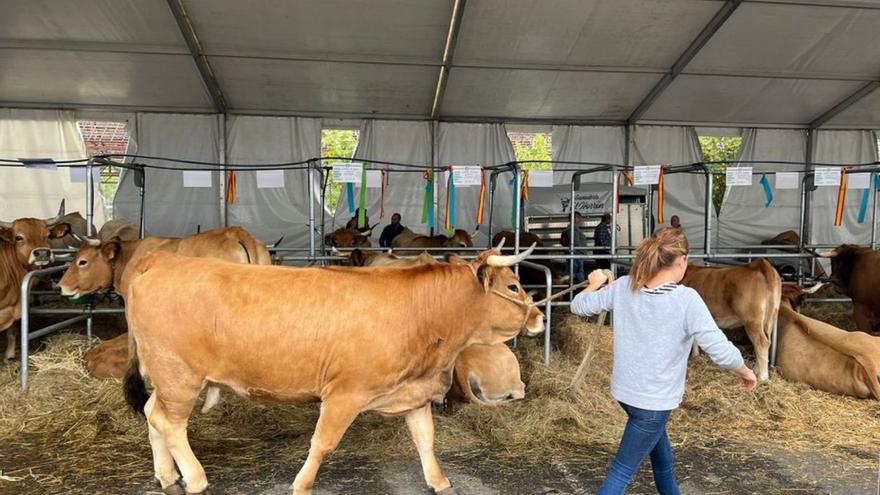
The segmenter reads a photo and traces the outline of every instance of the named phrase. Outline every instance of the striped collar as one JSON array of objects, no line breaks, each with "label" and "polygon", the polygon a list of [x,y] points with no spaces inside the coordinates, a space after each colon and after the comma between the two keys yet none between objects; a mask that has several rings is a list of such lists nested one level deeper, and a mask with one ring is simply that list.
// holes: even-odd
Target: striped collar
[{"label": "striped collar", "polygon": [[640,291],[646,294],[655,295],[668,293],[672,291],[677,288],[679,284],[672,282],[667,282],[653,289],[645,287],[641,288]]}]

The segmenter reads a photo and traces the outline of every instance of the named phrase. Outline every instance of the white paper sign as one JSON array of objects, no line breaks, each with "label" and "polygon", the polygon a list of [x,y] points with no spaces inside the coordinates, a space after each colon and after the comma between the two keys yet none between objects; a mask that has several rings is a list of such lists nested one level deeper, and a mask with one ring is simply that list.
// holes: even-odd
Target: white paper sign
[{"label": "white paper sign", "polygon": [[726,169],[726,186],[752,186],[752,177],[753,167],[731,167]]},{"label": "white paper sign", "polygon": [[[70,183],[87,183],[87,169],[84,167],[71,167],[69,169]],[[94,183],[98,184],[101,170],[100,167],[93,167],[92,171]]]},{"label": "white paper sign", "polygon": [[841,178],[841,169],[836,167],[819,167],[815,169],[815,186],[839,186]]},{"label": "white paper sign", "polygon": [[634,185],[650,185],[659,184],[659,180],[661,165],[649,165],[645,166],[634,166],[633,181]]},{"label": "white paper sign", "polygon": [[[367,170],[367,188],[382,188],[382,172],[379,170]],[[360,180],[357,182],[360,183]]]},{"label": "white paper sign", "polygon": [[800,173],[796,172],[777,172],[775,175],[775,189],[779,190],[784,189],[800,189]]},{"label": "white paper sign", "polygon": [[870,188],[871,180],[871,173],[847,173],[847,189],[865,189]]},{"label": "white paper sign", "polygon": [[57,164],[50,158],[18,158],[24,164],[25,168],[31,169],[44,170],[57,170]]},{"label": "white paper sign", "polygon": [[188,170],[183,172],[183,188],[208,188],[212,187],[212,175],[210,171],[192,171]]},{"label": "white paper sign", "polygon": [[332,170],[332,175],[335,182],[340,183],[352,183],[359,184],[361,180],[363,164],[359,162],[351,162],[353,163],[334,164]]},{"label": "white paper sign", "polygon": [[456,187],[469,186],[480,186],[482,182],[482,169],[478,166],[452,166],[453,178],[453,182]]},{"label": "white paper sign", "polygon": [[257,188],[261,189],[284,188],[285,182],[284,170],[257,170],[256,175]]},{"label": "white paper sign", "polygon": [[529,172],[529,187],[536,187],[540,188],[553,187],[553,170],[533,170]]}]

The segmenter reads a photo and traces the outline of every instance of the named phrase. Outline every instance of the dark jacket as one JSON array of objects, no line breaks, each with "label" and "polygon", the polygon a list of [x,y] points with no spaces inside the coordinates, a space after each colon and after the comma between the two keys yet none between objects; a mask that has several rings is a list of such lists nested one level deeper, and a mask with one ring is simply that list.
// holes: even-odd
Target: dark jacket
[{"label": "dark jacket", "polygon": [[379,241],[381,247],[391,247],[391,243],[393,239],[403,231],[405,227],[398,223],[399,224],[391,224],[385,227],[382,232]]}]

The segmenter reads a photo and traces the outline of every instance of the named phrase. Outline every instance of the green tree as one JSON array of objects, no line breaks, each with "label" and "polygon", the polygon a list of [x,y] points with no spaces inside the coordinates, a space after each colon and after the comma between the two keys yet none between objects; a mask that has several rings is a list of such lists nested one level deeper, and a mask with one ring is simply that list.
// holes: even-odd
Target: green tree
[{"label": "green tree", "polygon": [[701,147],[704,162],[718,162],[709,164],[710,169],[714,172],[717,172],[713,181],[713,203],[716,210],[716,215],[720,210],[721,204],[723,200],[726,188],[726,178],[724,174],[728,166],[734,162],[742,146],[742,137],[726,137],[700,136],[699,140]]},{"label": "green tree", "polygon": [[[351,129],[322,129],[322,156],[331,157],[336,157],[339,159],[327,160],[323,161],[323,165],[331,165],[335,163],[343,163],[348,161],[353,155],[357,145],[359,131]],[[326,195],[326,202],[330,211],[335,211],[338,204],[342,188],[342,184],[335,183],[330,175],[328,179]]]},{"label": "green tree", "polygon": [[[533,137],[530,145],[520,142],[514,143],[514,148],[516,160],[520,161],[537,160],[551,160],[551,149],[547,142],[548,140],[546,133],[536,133]],[[544,170],[552,168],[551,163],[526,163],[521,166],[526,170]]]}]

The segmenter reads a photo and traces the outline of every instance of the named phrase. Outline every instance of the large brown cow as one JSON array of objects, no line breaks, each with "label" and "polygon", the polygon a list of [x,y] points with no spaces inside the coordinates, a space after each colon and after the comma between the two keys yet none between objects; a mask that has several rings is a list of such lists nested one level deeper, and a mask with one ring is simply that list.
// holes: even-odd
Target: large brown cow
[{"label": "large brown cow", "polygon": [[880,278],[880,252],[867,248],[854,245],[845,244],[838,247],[833,251],[819,254],[831,260],[832,272],[831,279],[853,302],[853,318],[858,330],[870,333],[878,329],[880,322],[880,291],[876,288]]},{"label": "large brown cow", "polygon": [[[80,242],[77,236],[86,236],[86,221],[79,212],[73,212],[64,215],[58,222],[70,225],[69,233],[61,238],[50,238],[49,243],[51,248],[56,249],[63,249],[71,247],[80,247]],[[94,225],[91,230],[95,232]]]},{"label": "large brown cow", "polygon": [[362,233],[355,229],[345,228],[340,228],[329,234],[325,235],[324,242],[325,246],[340,248],[359,248],[371,247],[371,243],[369,237],[372,233],[372,229]]},{"label": "large brown cow", "polygon": [[805,383],[817,389],[832,393],[862,398],[880,399],[880,339],[861,332],[848,332],[800,314],[796,312],[805,293],[800,287],[784,285],[779,316],[778,333],[777,370],[787,380]]},{"label": "large brown cow", "polygon": [[55,260],[50,248],[50,239],[62,239],[70,230],[70,226],[60,221],[64,215],[64,202],[62,201],[58,215],[49,219],[22,218],[11,222],[0,221],[0,331],[6,331],[7,341],[5,361],[14,359],[16,344],[15,332],[9,329],[21,316],[20,305],[20,287],[27,272],[46,266]]},{"label": "large brown cow", "polygon": [[[519,274],[521,283],[528,286],[544,286],[546,283],[546,277],[544,271],[524,266],[520,266]],[[530,261],[548,268],[551,274],[551,281],[553,285],[564,284],[568,282],[570,277],[567,275],[560,275],[558,267],[550,260],[542,259],[530,260]],[[514,248],[515,233],[511,231],[501,231],[494,235],[492,245],[498,245],[503,239],[506,246],[505,253],[512,253]],[[529,232],[520,232],[520,247],[534,245],[537,247],[543,247],[545,243],[536,235]],[[550,294],[543,294],[546,296]]]},{"label": "large brown cow", "polygon": [[135,223],[126,219],[116,219],[105,222],[98,233],[97,238],[102,241],[109,241],[115,238],[124,241],[139,239],[139,226]]},{"label": "large brown cow", "polygon": [[[206,258],[187,258],[156,252],[138,262],[130,291],[126,313],[136,352],[124,384],[128,402],[147,416],[156,477],[164,489],[177,482],[179,467],[187,491],[197,493],[207,489],[206,474],[187,443],[187,421],[200,390],[206,383],[224,384],[242,396],[278,403],[322,402],[308,457],[293,484],[294,495],[310,495],[318,469],[360,412],[373,411],[390,416],[404,416],[421,458],[426,483],[438,493],[452,488],[435,459],[431,402],[441,400],[450,386],[455,359],[467,345],[504,343],[522,331],[533,336],[543,331],[543,317],[508,267],[522,259],[501,255],[498,251],[485,251],[473,262],[429,264],[410,268],[362,268],[340,267],[291,269],[271,266],[245,266]],[[148,397],[141,373],[149,377],[155,389]],[[346,298],[327,298],[340,287],[346,287]]]},{"label": "large brown cow", "polygon": [[743,326],[755,349],[756,359],[756,370],[759,380],[766,382],[769,378],[769,357],[770,341],[779,310],[781,287],[781,277],[766,259],[759,259],[747,265],[732,267],[710,267],[689,265],[682,283],[696,290],[705,302],[719,327],[723,329],[730,329]]},{"label": "large brown cow", "polygon": [[437,235],[431,236],[418,234],[407,228],[406,228],[392,240],[392,248],[453,248],[474,247],[474,243],[472,238],[472,234],[460,229],[455,229],[451,238],[444,235]]}]

